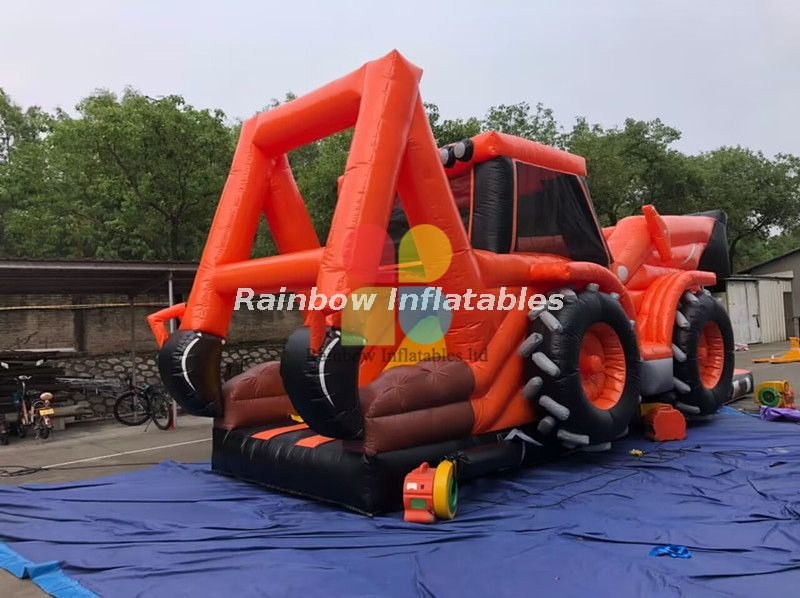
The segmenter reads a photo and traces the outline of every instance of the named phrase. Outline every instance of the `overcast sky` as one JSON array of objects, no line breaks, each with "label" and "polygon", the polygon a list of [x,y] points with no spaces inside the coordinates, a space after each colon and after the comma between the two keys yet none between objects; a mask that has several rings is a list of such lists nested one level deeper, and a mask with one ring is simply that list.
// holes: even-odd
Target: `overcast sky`
[{"label": "overcast sky", "polygon": [[466,0],[451,3],[428,1],[369,2],[290,0],[285,2],[205,1],[15,1],[2,4],[3,33],[0,39],[0,84],[19,104],[69,108],[98,86],[120,92],[128,84],[149,95],[180,93],[198,107],[220,107],[231,117],[247,117],[290,89],[300,95],[396,48],[424,70],[421,93],[448,117],[482,115],[489,105],[527,101],[553,107],[560,122],[570,125],[577,114],[606,125],[619,124],[628,116],[643,119],[658,117],[684,132],[678,147],[690,153],[738,143],[767,152],[800,152],[800,3],[795,0],[634,0],[481,2]]}]

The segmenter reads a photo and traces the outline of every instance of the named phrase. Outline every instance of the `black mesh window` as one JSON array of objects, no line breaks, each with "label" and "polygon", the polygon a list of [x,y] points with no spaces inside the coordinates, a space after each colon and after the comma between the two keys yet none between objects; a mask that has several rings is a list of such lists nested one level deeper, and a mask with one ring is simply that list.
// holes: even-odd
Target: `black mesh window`
[{"label": "black mesh window", "polygon": [[458,211],[465,228],[468,232],[469,226],[470,213],[471,193],[472,172],[471,169],[448,180],[449,182]]},{"label": "black mesh window", "polygon": [[[460,217],[466,230],[468,230],[470,214],[471,188],[471,170],[450,179],[449,182]],[[392,208],[387,230],[388,235],[397,251],[400,241],[410,228],[409,224],[401,203],[399,197],[396,197]]]},{"label": "black mesh window", "polygon": [[517,163],[517,192],[518,196],[516,238],[516,251],[558,254],[576,261],[588,261],[608,266],[608,255],[589,203],[576,176],[556,172],[523,163]]},{"label": "black mesh window", "polygon": [[[400,241],[410,228],[405,212],[397,196],[392,208],[387,229],[388,236],[394,247],[394,253],[398,250]],[[392,263],[397,261],[394,255],[391,255],[385,263]]]}]

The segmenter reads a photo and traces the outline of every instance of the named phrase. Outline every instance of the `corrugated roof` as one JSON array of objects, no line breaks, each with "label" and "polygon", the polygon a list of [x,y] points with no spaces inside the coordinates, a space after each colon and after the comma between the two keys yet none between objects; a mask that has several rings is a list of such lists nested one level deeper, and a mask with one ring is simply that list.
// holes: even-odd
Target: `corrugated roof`
[{"label": "corrugated roof", "polygon": [[790,251],[760,263],[741,270],[741,273],[749,273],[753,270],[764,266],[794,254],[800,252],[800,248],[797,248]]},{"label": "corrugated roof", "polygon": [[187,294],[190,290],[198,264],[183,262],[103,261],[20,260],[0,260],[0,294],[97,294],[101,293],[134,295],[154,291],[166,291],[168,278],[172,272],[174,292]]}]

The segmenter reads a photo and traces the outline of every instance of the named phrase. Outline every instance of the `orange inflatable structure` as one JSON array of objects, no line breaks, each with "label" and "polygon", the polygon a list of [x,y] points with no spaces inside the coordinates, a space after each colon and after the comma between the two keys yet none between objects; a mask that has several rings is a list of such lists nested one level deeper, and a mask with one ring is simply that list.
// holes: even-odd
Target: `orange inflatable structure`
[{"label": "orange inflatable structure", "polygon": [[[159,365],[164,384],[186,411],[215,418],[212,467],[217,471],[371,513],[402,506],[403,478],[421,463],[453,459],[460,478],[521,464],[536,454],[576,448],[601,449],[625,433],[642,400],[668,403],[691,418],[712,415],[730,394],[733,365],[733,340],[728,316],[707,290],[728,267],[724,212],[662,217],[651,205],[610,228],[601,229],[590,199],[584,158],[495,131],[437,149],[418,89],[421,70],[394,51],[325,86],[246,121],[187,303],[150,316],[160,346]],[[305,310],[305,325],[291,336],[280,362],[266,362],[222,384],[220,360],[233,308],[250,308],[249,296],[293,292],[290,303]],[[296,148],[352,127],[352,142],[327,240],[318,238],[286,155]],[[280,255],[250,259],[260,217],[265,218]],[[359,295],[378,297],[366,312],[352,308]],[[180,328],[168,336],[163,323],[179,316]]]}]

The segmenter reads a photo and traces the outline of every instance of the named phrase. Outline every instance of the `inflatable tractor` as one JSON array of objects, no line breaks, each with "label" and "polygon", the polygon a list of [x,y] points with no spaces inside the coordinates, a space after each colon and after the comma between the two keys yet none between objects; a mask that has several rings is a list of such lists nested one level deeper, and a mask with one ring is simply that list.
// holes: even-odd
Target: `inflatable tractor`
[{"label": "inflatable tractor", "polygon": [[[626,433],[643,400],[669,403],[688,417],[705,418],[715,413],[731,392],[733,341],[729,317],[708,290],[728,269],[725,214],[717,211],[683,216],[660,216],[651,205],[610,228],[601,229],[591,201],[584,158],[519,138],[492,131],[437,149],[419,91],[420,70],[394,51],[325,86],[246,121],[187,303],[171,307],[148,318],[161,346],[158,362],[164,384],[186,412],[214,418],[212,468],[216,472],[372,514],[402,508],[405,476],[423,464],[453,463],[446,475],[463,479],[531,463],[570,449],[602,450]],[[233,309],[249,291],[259,294],[291,293],[304,312],[304,325],[289,338],[280,362],[264,362],[223,383],[220,362]],[[353,138],[327,240],[319,239],[294,180],[287,154],[297,148],[351,127]],[[386,300],[371,318],[335,307],[367,289]],[[252,243],[263,214],[279,255],[251,259]],[[427,311],[397,305],[408,296],[429,300]],[[469,292],[483,299],[483,307],[455,301]],[[180,328],[168,335],[164,321],[179,317]],[[331,303],[312,305],[313,296],[332,298]]]}]

